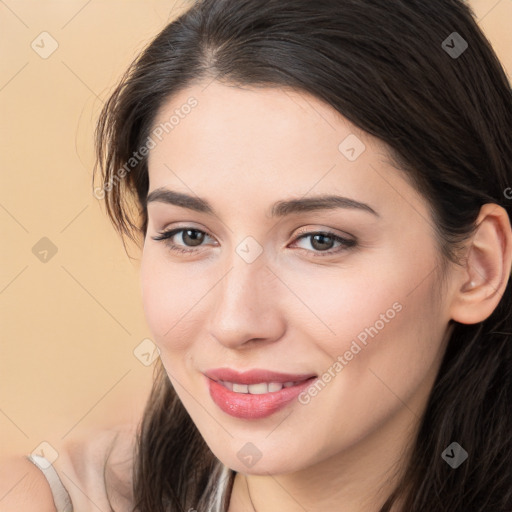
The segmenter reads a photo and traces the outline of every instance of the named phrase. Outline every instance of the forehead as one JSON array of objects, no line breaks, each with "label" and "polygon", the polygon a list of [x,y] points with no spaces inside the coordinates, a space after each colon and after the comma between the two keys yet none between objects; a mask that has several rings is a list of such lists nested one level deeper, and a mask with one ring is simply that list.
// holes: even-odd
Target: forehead
[{"label": "forehead", "polygon": [[[152,133],[158,130],[159,137],[152,136],[156,143],[149,155],[150,192],[162,186],[207,197],[212,191],[240,207],[244,207],[249,199],[253,204],[259,198],[293,196],[317,193],[336,192],[378,206],[384,202],[383,196],[409,196],[411,201],[421,202],[422,198],[406,183],[400,171],[392,167],[386,144],[358,128],[334,109],[317,98],[304,92],[283,88],[243,88],[214,82],[193,85],[181,91],[164,104],[153,122]],[[235,188],[237,197],[227,194]]]},{"label": "forehead", "polygon": [[[154,122],[153,129],[164,129],[163,138],[170,144],[188,142],[193,135],[195,147],[201,149],[200,155],[210,152],[218,153],[227,148],[225,159],[245,156],[263,159],[267,154],[269,158],[291,159],[310,152],[337,154],[339,143],[352,133],[366,145],[370,144],[384,154],[385,146],[356,127],[334,109],[317,98],[302,91],[297,91],[287,88],[272,88],[268,87],[254,88],[226,85],[215,82],[197,84],[181,91],[169,100],[159,111]],[[161,146],[151,153],[156,155],[165,148]],[[192,97],[195,103],[195,107],[189,108]]]}]

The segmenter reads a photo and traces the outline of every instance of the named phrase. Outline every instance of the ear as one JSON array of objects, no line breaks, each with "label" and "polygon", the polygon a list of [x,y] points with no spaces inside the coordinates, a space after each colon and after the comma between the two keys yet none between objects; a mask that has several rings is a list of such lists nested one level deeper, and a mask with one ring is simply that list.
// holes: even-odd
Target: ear
[{"label": "ear", "polygon": [[512,257],[512,231],[509,218],[505,209],[496,204],[484,204],[476,221],[477,229],[468,242],[465,262],[456,280],[454,294],[450,311],[451,318],[459,323],[468,324],[475,324],[485,320],[490,316],[500,301],[506,288],[511,273]]}]

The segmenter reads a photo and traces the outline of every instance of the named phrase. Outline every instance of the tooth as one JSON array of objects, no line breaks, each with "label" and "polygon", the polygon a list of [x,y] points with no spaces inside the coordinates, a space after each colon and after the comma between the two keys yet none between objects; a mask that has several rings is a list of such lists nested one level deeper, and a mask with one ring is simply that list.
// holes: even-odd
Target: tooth
[{"label": "tooth", "polygon": [[232,382],[222,381],[221,380],[222,385],[224,385],[228,390],[233,391],[233,384]]},{"label": "tooth", "polygon": [[219,382],[229,390],[234,392],[248,394],[263,394],[271,392],[277,392],[284,388],[288,388],[297,384],[296,382],[291,382],[280,383],[276,382],[266,383],[260,383],[249,385],[234,383],[226,381],[221,381]]},{"label": "tooth", "polygon": [[271,382],[268,386],[268,391],[271,392],[275,392],[279,391],[283,388],[283,384],[282,383]]},{"label": "tooth", "polygon": [[268,393],[268,385],[265,383],[259,383],[257,384],[253,384],[248,386],[248,392],[251,394],[263,394]]}]

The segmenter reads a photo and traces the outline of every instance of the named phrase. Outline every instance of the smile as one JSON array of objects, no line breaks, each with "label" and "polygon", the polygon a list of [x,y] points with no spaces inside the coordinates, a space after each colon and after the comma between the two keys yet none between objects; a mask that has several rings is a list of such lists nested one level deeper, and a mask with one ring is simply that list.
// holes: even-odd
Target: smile
[{"label": "smile", "polygon": [[251,394],[255,395],[262,394],[277,392],[285,388],[291,387],[298,384],[300,381],[291,381],[282,383],[276,382],[265,383],[265,382],[248,385],[225,381],[219,380],[218,382],[230,391],[237,393],[246,394]]}]

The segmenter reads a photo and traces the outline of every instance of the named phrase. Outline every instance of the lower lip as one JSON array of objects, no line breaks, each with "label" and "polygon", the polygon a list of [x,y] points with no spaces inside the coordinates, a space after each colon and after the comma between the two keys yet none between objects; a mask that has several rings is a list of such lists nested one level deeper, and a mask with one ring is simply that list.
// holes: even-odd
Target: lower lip
[{"label": "lower lip", "polygon": [[268,417],[277,411],[283,408],[295,399],[304,390],[310,386],[316,377],[311,378],[294,386],[283,388],[279,391],[270,393],[261,394],[237,393],[229,390],[221,384],[207,377],[210,395],[212,399],[222,411],[234,417],[246,419],[256,419]]}]

